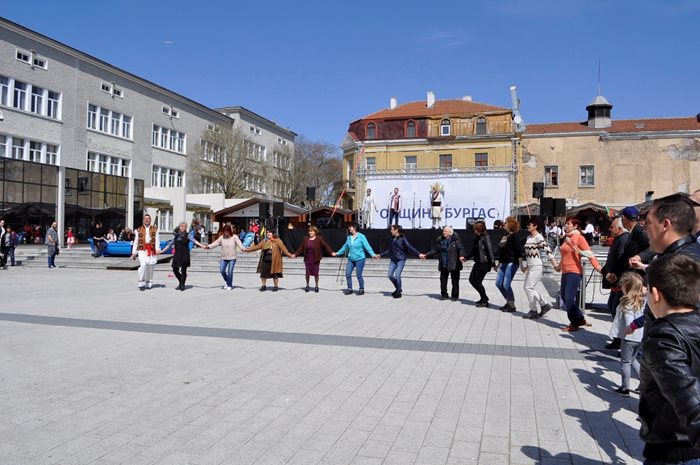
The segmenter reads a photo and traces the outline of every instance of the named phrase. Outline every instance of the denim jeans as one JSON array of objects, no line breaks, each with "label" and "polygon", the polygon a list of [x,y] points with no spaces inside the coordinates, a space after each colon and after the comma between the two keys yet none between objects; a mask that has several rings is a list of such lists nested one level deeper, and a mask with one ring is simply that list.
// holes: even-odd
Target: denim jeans
[{"label": "denim jeans", "polygon": [[56,267],[55,262],[55,258],[56,254],[55,252],[53,253],[49,253],[48,256],[48,266],[49,268]]},{"label": "denim jeans", "polygon": [[388,277],[395,287],[398,292],[402,292],[402,286],[401,275],[405,265],[406,260],[401,260],[397,261],[391,260],[389,264]]},{"label": "denim jeans", "polygon": [[567,313],[569,320],[572,325],[581,325],[585,320],[584,316],[579,307],[577,300],[582,278],[581,274],[575,273],[564,273],[561,277],[560,295]]},{"label": "denim jeans", "polygon": [[352,290],[352,273],[353,269],[357,268],[357,277],[359,284],[359,289],[364,289],[364,279],[362,275],[363,270],[365,263],[365,258],[356,261],[348,260],[345,271],[348,289]]},{"label": "denim jeans", "polygon": [[233,272],[236,261],[235,259],[230,260],[222,259],[220,263],[220,272],[225,282],[228,287],[233,287]]},{"label": "denim jeans", "polygon": [[514,276],[518,269],[518,263],[504,263],[499,266],[496,281],[496,286],[504,298],[508,301],[513,302],[515,299],[511,284]]},{"label": "denim jeans", "polygon": [[621,377],[622,375],[621,386],[624,389],[629,389],[632,367],[639,378],[640,364],[637,357],[641,349],[641,343],[638,342],[622,340],[621,345]]}]

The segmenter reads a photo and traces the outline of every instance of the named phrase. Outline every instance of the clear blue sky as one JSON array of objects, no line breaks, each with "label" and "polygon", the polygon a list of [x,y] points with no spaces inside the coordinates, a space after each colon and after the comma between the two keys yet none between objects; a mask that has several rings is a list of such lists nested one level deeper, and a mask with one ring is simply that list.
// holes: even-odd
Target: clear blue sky
[{"label": "clear blue sky", "polygon": [[401,102],[424,100],[427,90],[433,90],[439,100],[471,95],[475,101],[510,107],[509,85],[517,85],[526,124],[585,120],[585,107],[597,93],[598,61],[602,63],[602,92],[614,106],[613,119],[696,115],[700,110],[700,0],[543,0],[431,1],[421,0],[336,2],[332,0],[267,1],[195,0],[125,0],[117,2],[27,0],[3,3],[0,15],[212,107],[242,105],[314,140],[340,144],[350,122],[387,106],[392,95]]}]

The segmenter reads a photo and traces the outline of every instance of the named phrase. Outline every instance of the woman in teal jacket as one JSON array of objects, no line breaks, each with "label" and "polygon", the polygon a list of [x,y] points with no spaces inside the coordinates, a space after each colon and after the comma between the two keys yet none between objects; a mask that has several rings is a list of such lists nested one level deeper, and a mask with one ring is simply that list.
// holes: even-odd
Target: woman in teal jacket
[{"label": "woman in teal jacket", "polygon": [[362,274],[365,263],[366,255],[367,254],[374,258],[378,258],[380,255],[376,255],[363,234],[358,232],[358,226],[355,222],[348,226],[349,235],[345,243],[338,252],[333,253],[333,256],[341,256],[347,254],[348,260],[345,271],[348,289],[344,291],[345,296],[353,293],[352,284],[352,273],[353,269],[357,269],[357,277],[359,284],[359,288],[357,295],[364,295],[364,280]]}]

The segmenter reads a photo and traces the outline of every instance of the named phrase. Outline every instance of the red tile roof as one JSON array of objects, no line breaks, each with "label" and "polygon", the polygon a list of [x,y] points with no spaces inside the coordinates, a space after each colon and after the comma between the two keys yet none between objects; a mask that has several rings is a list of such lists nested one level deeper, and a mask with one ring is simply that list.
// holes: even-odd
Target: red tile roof
[{"label": "red tile roof", "polygon": [[561,133],[592,132],[622,133],[635,132],[661,132],[684,131],[700,131],[700,122],[698,122],[696,117],[684,117],[682,118],[666,118],[644,119],[622,120],[612,120],[612,127],[604,128],[592,128],[587,126],[586,122],[569,122],[537,124],[528,124],[526,128],[525,135]]},{"label": "red tile roof", "polygon": [[459,100],[437,100],[432,108],[427,108],[426,101],[409,102],[404,104],[399,105],[394,109],[384,109],[361,118],[362,120],[377,119],[404,118],[410,117],[433,116],[457,116],[491,112],[507,112],[511,109],[476,102],[458,99]]}]

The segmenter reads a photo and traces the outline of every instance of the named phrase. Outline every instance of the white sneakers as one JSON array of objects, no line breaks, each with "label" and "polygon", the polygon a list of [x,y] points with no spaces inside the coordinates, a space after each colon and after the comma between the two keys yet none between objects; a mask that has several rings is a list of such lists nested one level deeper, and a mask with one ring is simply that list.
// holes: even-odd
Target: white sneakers
[{"label": "white sneakers", "polygon": [[232,287],[226,286],[224,286],[223,289],[229,291],[233,290],[232,289]]}]

